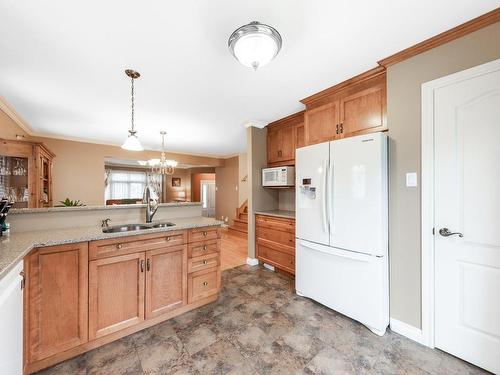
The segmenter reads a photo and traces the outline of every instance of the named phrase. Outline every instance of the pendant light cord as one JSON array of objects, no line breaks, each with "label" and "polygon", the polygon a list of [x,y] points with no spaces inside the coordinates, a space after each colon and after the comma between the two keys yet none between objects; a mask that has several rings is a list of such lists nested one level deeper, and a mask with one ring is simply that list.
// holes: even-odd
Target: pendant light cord
[{"label": "pendant light cord", "polygon": [[132,76],[131,81],[131,131],[134,132],[134,79]]}]

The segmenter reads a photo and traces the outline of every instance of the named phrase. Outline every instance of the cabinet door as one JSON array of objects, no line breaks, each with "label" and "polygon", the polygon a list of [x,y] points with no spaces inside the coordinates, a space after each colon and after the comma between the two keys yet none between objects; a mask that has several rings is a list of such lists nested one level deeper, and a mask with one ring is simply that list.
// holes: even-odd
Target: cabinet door
[{"label": "cabinet door", "polygon": [[340,100],[340,127],[342,135],[360,134],[375,131],[385,130],[386,126],[385,114],[386,110],[386,102],[385,85],[381,84],[348,96]]},{"label": "cabinet door", "polygon": [[297,124],[295,131],[296,131],[295,135],[296,139],[296,148],[300,148],[305,146],[306,145],[305,140],[305,133],[304,124],[302,123],[298,125]]},{"label": "cabinet door", "polygon": [[87,324],[88,312],[88,243],[80,243],[41,248],[36,250],[25,259],[25,268],[27,280],[27,285],[25,298],[27,311],[25,325],[25,333],[27,340],[28,363],[46,358],[52,355],[72,348],[87,342],[88,338]]},{"label": "cabinet door", "polygon": [[289,125],[284,127],[279,130],[280,136],[280,154],[279,152],[280,161],[293,161],[295,158],[295,125]]},{"label": "cabinet door", "polygon": [[279,162],[281,160],[280,155],[281,139],[281,135],[279,129],[273,130],[268,130],[267,137],[267,154],[268,164]]},{"label": "cabinet door", "polygon": [[141,252],[97,260],[89,262],[89,339],[95,339],[134,325],[144,320],[144,298],[145,266],[145,253]]},{"label": "cabinet door", "polygon": [[335,139],[338,135],[339,113],[338,109],[339,103],[337,101],[309,110],[305,111],[305,141],[307,145],[317,144]]},{"label": "cabinet door", "polygon": [[180,307],[187,303],[187,245],[180,245],[182,246],[167,247],[146,252],[146,319],[152,318]]}]

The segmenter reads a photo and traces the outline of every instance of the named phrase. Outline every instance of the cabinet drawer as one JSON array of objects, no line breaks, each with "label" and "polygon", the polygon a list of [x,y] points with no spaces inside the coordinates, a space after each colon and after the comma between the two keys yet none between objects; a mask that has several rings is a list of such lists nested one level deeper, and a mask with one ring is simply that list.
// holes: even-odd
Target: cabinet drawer
[{"label": "cabinet drawer", "polygon": [[96,259],[151,250],[167,246],[181,245],[186,243],[187,235],[187,231],[169,231],[162,233],[157,233],[145,235],[140,235],[117,238],[107,240],[91,241],[89,245],[89,257],[91,260]]},{"label": "cabinet drawer", "polygon": [[295,255],[293,255],[288,252],[281,251],[276,248],[272,248],[268,245],[264,243],[259,242],[257,246],[257,257],[264,262],[291,273],[295,275]]},{"label": "cabinet drawer", "polygon": [[295,220],[291,219],[273,217],[269,216],[260,215],[256,215],[256,225],[270,228],[278,230],[285,231],[292,233],[295,233]]},{"label": "cabinet drawer", "polygon": [[219,265],[219,253],[213,253],[193,258],[188,259],[188,273],[190,273],[215,267]]},{"label": "cabinet drawer", "polygon": [[220,249],[220,240],[207,240],[205,241],[196,242],[188,244],[188,257],[191,258],[202,256],[209,254],[215,253],[219,253]]},{"label": "cabinet drawer", "polygon": [[295,234],[287,231],[282,231],[267,227],[260,226],[256,228],[257,238],[263,239],[274,242],[284,245],[288,246],[295,247]]},{"label": "cabinet drawer", "polygon": [[203,228],[198,228],[190,229],[189,232],[188,241],[189,243],[207,240],[215,239],[219,238],[219,228],[217,227],[205,227]]},{"label": "cabinet drawer", "polygon": [[220,284],[221,274],[219,269],[210,269],[212,270],[207,270],[189,274],[188,279],[188,303],[192,303],[204,298],[217,294],[220,288]]}]

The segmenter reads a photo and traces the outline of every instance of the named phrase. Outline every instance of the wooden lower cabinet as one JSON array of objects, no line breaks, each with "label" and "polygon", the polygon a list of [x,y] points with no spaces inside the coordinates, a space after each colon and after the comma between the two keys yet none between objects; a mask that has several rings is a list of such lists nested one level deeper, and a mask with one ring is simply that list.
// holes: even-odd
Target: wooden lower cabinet
[{"label": "wooden lower cabinet", "polygon": [[76,347],[87,342],[88,338],[87,324],[88,320],[88,242],[36,249],[25,258],[25,270],[27,283],[24,296],[25,302],[25,361],[38,361],[60,352]]},{"label": "wooden lower cabinet", "polygon": [[[24,316],[25,331],[24,348],[25,373],[31,373],[50,366],[72,357],[216,300],[221,278],[219,251],[220,247],[220,230],[216,227],[201,228],[119,238],[35,249],[25,258],[26,286],[24,296],[25,311]],[[188,246],[191,250],[188,258]]]},{"label": "wooden lower cabinet", "polygon": [[295,275],[295,220],[292,218],[286,218],[263,215],[255,215],[256,225],[256,254],[258,259],[263,262]]},{"label": "wooden lower cabinet", "polygon": [[158,316],[187,304],[187,245],[182,245],[152,250],[146,253],[146,319]]},{"label": "wooden lower cabinet", "polygon": [[145,252],[94,260],[89,263],[89,338],[92,340],[134,325],[144,320],[145,314],[144,308],[145,282]]}]

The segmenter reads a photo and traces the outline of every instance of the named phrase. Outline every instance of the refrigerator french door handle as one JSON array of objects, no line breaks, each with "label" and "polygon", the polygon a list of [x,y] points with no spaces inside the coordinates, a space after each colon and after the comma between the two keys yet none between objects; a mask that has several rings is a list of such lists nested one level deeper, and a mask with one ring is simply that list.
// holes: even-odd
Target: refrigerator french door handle
[{"label": "refrigerator french door handle", "polygon": [[327,198],[328,202],[328,211],[329,221],[328,219],[329,225],[329,230],[330,236],[333,234],[334,214],[334,165],[333,160],[330,160],[329,164],[329,168],[328,177],[329,175],[328,184],[328,190],[327,194],[328,194]]},{"label": "refrigerator french door handle", "polygon": [[324,159],[326,160],[323,160],[323,174],[321,190],[322,204],[321,203],[322,217],[323,231],[328,234],[328,228],[329,226],[327,214],[327,201],[326,203],[327,195],[327,181],[328,163],[328,159]]}]

